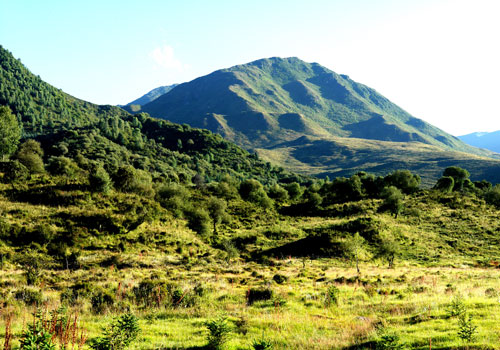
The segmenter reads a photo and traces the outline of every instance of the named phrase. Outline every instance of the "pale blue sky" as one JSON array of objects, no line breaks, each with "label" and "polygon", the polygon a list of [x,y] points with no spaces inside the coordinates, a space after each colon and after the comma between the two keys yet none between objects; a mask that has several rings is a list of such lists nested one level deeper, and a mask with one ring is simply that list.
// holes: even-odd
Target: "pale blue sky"
[{"label": "pale blue sky", "polygon": [[498,46],[500,2],[495,0],[464,1],[460,0],[365,0],[336,1],[319,0],[297,1],[290,0],[260,1],[188,0],[178,1],[162,0],[121,1],[111,0],[0,0],[0,44],[9,50],[33,72],[52,84],[77,97],[100,104],[125,104],[158,86],[188,81],[218,69],[249,62],[258,58],[295,56],[310,62],[314,61],[374,88],[409,112],[455,135],[476,131],[491,131],[500,129],[500,115],[497,109],[500,53]]}]

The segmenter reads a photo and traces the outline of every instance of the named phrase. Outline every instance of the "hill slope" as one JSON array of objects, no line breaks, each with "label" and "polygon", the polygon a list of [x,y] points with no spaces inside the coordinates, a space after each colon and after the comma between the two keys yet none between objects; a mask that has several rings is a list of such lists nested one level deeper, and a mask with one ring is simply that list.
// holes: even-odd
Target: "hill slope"
[{"label": "hill slope", "polygon": [[500,130],[493,132],[477,132],[457,137],[461,140],[466,143],[475,147],[477,147],[500,153]]},{"label": "hill slope", "polygon": [[[395,156],[393,142],[404,143],[417,155],[422,144],[428,144],[431,158],[446,158],[451,165],[459,158],[468,158],[460,152],[495,158],[500,156],[492,152],[475,148],[465,144],[455,137],[409,114],[369,87],[355,82],[345,75],[340,75],[316,63],[306,63],[297,58],[269,58],[217,71],[208,75],[180,85],[173,90],[144,106],[142,110],[154,116],[211,130],[248,149],[258,149],[260,153],[292,170],[314,174],[352,168],[342,159],[325,153],[321,161],[315,161],[323,170],[311,168],[311,164],[299,165],[304,162],[295,152],[287,152],[280,146],[300,143],[303,136],[335,144],[340,137],[344,146],[366,155],[358,161],[359,168],[369,167],[373,153],[383,151],[387,154]],[[414,162],[410,156],[406,161],[409,170],[419,170],[421,161]],[[381,162],[377,168],[386,173],[393,165]],[[441,169],[426,171],[434,181]],[[360,149],[360,139],[374,140],[370,143],[364,142],[365,148]],[[280,162],[284,158],[288,158],[290,162]],[[302,154],[309,149],[301,147]],[[308,153],[313,158],[315,153]]]},{"label": "hill slope", "polygon": [[111,174],[118,166],[128,164],[138,169],[147,170],[153,175],[176,179],[185,177],[189,179],[199,173],[209,179],[220,177],[224,174],[230,174],[237,178],[255,177],[264,183],[273,182],[284,176],[297,177],[272,166],[237,146],[210,132],[150,118],[144,114],[134,116],[116,106],[99,106],[73,97],[48,84],[33,74],[7,50],[0,46],[0,105],[7,105],[19,119],[23,129],[23,138],[37,138],[46,150],[46,159],[50,156],[81,156],[93,162],[102,163]]}]

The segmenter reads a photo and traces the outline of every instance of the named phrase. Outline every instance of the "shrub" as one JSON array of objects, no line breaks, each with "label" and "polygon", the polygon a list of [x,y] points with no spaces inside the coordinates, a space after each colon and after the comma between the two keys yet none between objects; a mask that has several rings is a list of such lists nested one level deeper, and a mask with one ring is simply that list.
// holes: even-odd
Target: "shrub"
[{"label": "shrub", "polygon": [[185,214],[188,221],[188,227],[192,230],[203,236],[207,236],[210,231],[210,219],[209,214],[206,209],[199,207],[193,207],[186,211]]},{"label": "shrub", "polygon": [[263,339],[255,340],[253,341],[252,346],[254,350],[272,350],[273,348],[272,342],[266,339],[262,338]]},{"label": "shrub", "polygon": [[16,153],[15,158],[21,162],[31,173],[44,173],[44,166],[42,158],[44,152],[41,148],[40,143],[34,140],[28,140],[21,144]]},{"label": "shrub", "polygon": [[336,286],[332,285],[330,285],[327,290],[326,292],[325,299],[325,304],[326,306],[337,305],[338,303],[340,291],[339,290]]},{"label": "shrub", "polygon": [[449,193],[453,190],[455,183],[453,177],[449,176],[444,176],[439,179],[434,187],[434,189],[438,190],[444,193]]},{"label": "shrub", "polygon": [[133,314],[124,314],[114,320],[110,326],[104,331],[104,336],[92,339],[90,343],[90,347],[95,350],[121,350],[127,348],[137,337],[140,332],[140,329],[138,324],[138,320]]},{"label": "shrub", "polygon": [[418,190],[421,180],[420,176],[412,174],[409,170],[396,170],[394,173],[387,175],[384,179],[386,186],[394,186],[400,190],[404,193],[409,194],[414,192]]},{"label": "shrub", "polygon": [[14,295],[16,299],[23,302],[27,305],[41,305],[43,302],[43,295],[41,291],[37,289],[31,288],[23,288],[23,289],[16,291],[15,295]]},{"label": "shrub", "polygon": [[283,203],[287,201],[289,197],[288,191],[277,184],[276,184],[271,187],[270,187],[268,192],[268,196],[274,200],[279,203]]},{"label": "shrub", "polygon": [[267,195],[262,185],[259,181],[252,179],[244,181],[240,185],[239,192],[241,197],[245,200],[256,204],[264,208],[270,208],[272,205],[272,201]]},{"label": "shrub", "polygon": [[458,323],[458,331],[457,333],[458,337],[464,341],[469,343],[473,341],[476,332],[477,326],[474,326],[472,322],[472,315],[468,314],[465,312],[459,316]]},{"label": "shrub", "polygon": [[57,157],[52,157],[49,159],[48,170],[52,175],[60,175],[65,176],[69,178],[74,178],[79,173],[80,169],[76,163],[72,159],[62,156]]},{"label": "shrub", "polygon": [[285,189],[287,190],[288,194],[290,200],[294,201],[298,199],[302,194],[302,189],[298,183],[296,182],[295,182],[285,185]]},{"label": "shrub", "polygon": [[130,193],[134,193],[148,197],[154,196],[154,191],[152,187],[152,179],[150,174],[144,171],[136,169],[129,165],[119,168],[114,175],[113,178],[115,184],[115,188],[120,191]]},{"label": "shrub", "polygon": [[400,350],[404,349],[404,347],[400,342],[400,338],[398,334],[396,333],[389,333],[382,335],[376,344],[376,349],[379,350]]},{"label": "shrub", "polygon": [[267,288],[265,289],[252,288],[248,290],[247,295],[247,304],[250,305],[257,301],[263,301],[272,299],[273,295],[273,291],[272,290]]},{"label": "shrub", "polygon": [[394,186],[390,186],[383,189],[382,195],[384,199],[383,207],[391,212],[397,218],[399,214],[403,208],[403,194],[399,189]]},{"label": "shrub", "polygon": [[111,178],[104,168],[100,166],[92,170],[89,174],[89,187],[92,192],[98,192],[106,194],[111,190],[112,186]]},{"label": "shrub", "polygon": [[108,309],[114,305],[115,301],[115,295],[109,291],[102,289],[98,289],[91,295],[91,303],[92,311],[97,314],[103,313]]},{"label": "shrub", "polygon": [[150,307],[155,306],[159,307],[162,301],[166,299],[168,293],[168,289],[164,282],[147,279],[141,281],[138,285],[133,288],[132,291],[136,299],[136,303],[142,306],[146,307]]},{"label": "shrub", "polygon": [[20,350],[55,350],[56,347],[52,340],[54,335],[43,327],[42,321],[38,321],[33,324],[28,325],[28,329],[24,332],[20,341]]},{"label": "shrub", "polygon": [[447,311],[448,317],[452,317],[459,316],[463,315],[466,311],[466,307],[463,298],[457,294],[450,303],[447,308]]},{"label": "shrub", "polygon": [[453,191],[459,191],[463,189],[467,179],[468,181],[469,179],[470,173],[466,170],[459,167],[453,166],[446,168],[443,173],[443,177],[452,177],[454,180],[454,184]]},{"label": "shrub", "polygon": [[285,276],[280,274],[276,274],[273,276],[273,280],[278,284],[282,284],[288,280],[289,279]]},{"label": "shrub", "polygon": [[208,341],[207,348],[213,350],[217,350],[221,349],[228,340],[231,331],[231,327],[225,317],[219,317],[219,318],[206,322],[206,326],[209,332],[208,337]]},{"label": "shrub", "polygon": [[29,175],[29,171],[23,164],[16,160],[15,160],[11,162],[10,162],[9,166],[5,169],[3,180],[6,183],[13,183],[22,182],[27,180]]}]

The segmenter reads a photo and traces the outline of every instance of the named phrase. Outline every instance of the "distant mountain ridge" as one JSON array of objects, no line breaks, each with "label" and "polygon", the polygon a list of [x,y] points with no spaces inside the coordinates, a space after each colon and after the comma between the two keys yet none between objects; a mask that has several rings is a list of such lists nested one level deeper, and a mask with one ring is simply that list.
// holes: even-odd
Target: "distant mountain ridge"
[{"label": "distant mountain ridge", "polygon": [[153,101],[159,97],[167,93],[179,84],[173,84],[171,85],[161,86],[150,91],[144,95],[133,101],[121,107],[129,112],[134,113],[141,111],[142,106]]},{"label": "distant mountain ridge", "polygon": [[[168,93],[143,106],[141,110],[153,116],[211,130],[248,149],[257,151],[264,158],[294,171],[315,175],[347,175],[363,170],[369,170],[382,175],[393,169],[395,164],[414,171],[425,173],[424,183],[430,184],[438,178],[442,169],[439,165],[452,165],[459,164],[466,167],[470,159],[478,177],[486,176],[491,178],[489,158],[500,158],[499,154],[467,145],[459,139],[420,119],[414,117],[373,89],[352,80],[346,75],[340,75],[316,63],[307,63],[297,58],[279,58],[275,57],[216,71],[210,74],[179,85]],[[486,169],[481,168],[481,159],[489,164]]]},{"label": "distant mountain ridge", "polygon": [[487,149],[494,152],[500,153],[500,131],[488,132],[477,132],[457,137],[461,140],[466,143],[475,147],[484,148],[482,149]]}]

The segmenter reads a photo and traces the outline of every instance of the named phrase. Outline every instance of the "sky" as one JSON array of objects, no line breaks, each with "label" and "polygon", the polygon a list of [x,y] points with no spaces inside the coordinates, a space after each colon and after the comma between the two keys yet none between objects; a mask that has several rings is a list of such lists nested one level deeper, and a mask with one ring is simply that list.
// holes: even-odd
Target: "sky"
[{"label": "sky", "polygon": [[266,0],[84,0],[0,0],[0,45],[9,50],[33,72],[49,83],[76,97],[99,104],[126,104],[159,86],[185,82],[220,69],[269,57],[298,57],[308,62],[316,62],[340,74],[347,74],[352,79],[373,88],[410,113],[456,136],[478,131],[500,131],[500,113],[497,107],[500,90],[500,46],[497,41],[500,30],[500,1],[494,0]]}]

